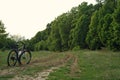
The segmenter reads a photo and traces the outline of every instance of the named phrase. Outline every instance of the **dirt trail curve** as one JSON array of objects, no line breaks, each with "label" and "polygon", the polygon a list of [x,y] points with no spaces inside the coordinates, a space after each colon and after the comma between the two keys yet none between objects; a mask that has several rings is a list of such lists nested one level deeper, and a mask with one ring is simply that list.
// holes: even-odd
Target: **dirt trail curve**
[{"label": "dirt trail curve", "polygon": [[[54,65],[52,64],[51,63],[52,67],[50,69],[44,70],[41,72],[36,73],[34,76],[25,75],[19,76],[19,75],[14,77],[12,80],[46,80],[47,79],[49,74],[54,71],[58,69],[62,66],[64,66],[64,64],[70,60],[72,57],[73,59],[73,55],[71,54],[67,54],[64,58],[64,59],[54,62]],[[47,62],[49,62],[49,58],[48,61],[44,61]],[[34,64],[36,62],[35,60]],[[46,64],[50,65],[48,63]],[[37,62],[39,62],[38,60]],[[33,63],[32,62],[32,64],[33,64]]]},{"label": "dirt trail curve", "polygon": [[[54,71],[60,68],[60,67],[65,65],[65,63],[67,63],[70,59],[74,59],[73,65],[71,67],[71,73],[74,73],[75,72],[77,60],[75,56],[72,55],[74,54],[66,54],[63,59],[62,57],[61,59],[52,61],[53,58],[54,60],[53,56],[54,57],[53,55],[42,59],[36,60],[30,63],[32,64],[28,65],[29,66],[33,66],[38,65],[38,67],[40,62],[43,66],[52,66],[48,69],[46,69],[40,72],[34,73],[36,74],[32,76],[30,75],[15,75],[15,77],[9,80],[46,80],[47,79],[49,74]],[[0,70],[0,75],[4,75],[3,76],[5,75],[14,74],[19,74],[18,70],[17,72],[17,68],[17,66],[15,70],[15,68],[7,68],[3,70]],[[22,66],[24,67],[19,67],[18,68],[20,68],[20,70],[22,70],[26,69],[26,66]]]}]

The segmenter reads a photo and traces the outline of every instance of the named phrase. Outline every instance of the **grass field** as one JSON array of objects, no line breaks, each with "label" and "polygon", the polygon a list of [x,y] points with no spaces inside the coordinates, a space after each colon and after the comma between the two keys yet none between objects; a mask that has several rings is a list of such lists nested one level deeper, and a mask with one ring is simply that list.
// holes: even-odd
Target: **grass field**
[{"label": "grass field", "polygon": [[39,77],[34,74],[41,72],[42,72],[47,69],[49,69],[56,66],[59,66],[59,68],[50,73],[47,80],[120,80],[120,52],[113,52],[106,50],[95,51],[85,50],[79,50],[81,51],[76,51],[58,52],[52,52],[44,51],[36,52],[32,52],[32,59],[31,63],[27,65],[23,65],[21,66],[17,65],[16,67],[8,67],[6,61],[8,53],[8,51],[2,52],[0,50],[0,80],[8,80],[13,78],[17,76],[19,77],[17,78],[27,75],[33,77],[33,79],[37,77]]}]

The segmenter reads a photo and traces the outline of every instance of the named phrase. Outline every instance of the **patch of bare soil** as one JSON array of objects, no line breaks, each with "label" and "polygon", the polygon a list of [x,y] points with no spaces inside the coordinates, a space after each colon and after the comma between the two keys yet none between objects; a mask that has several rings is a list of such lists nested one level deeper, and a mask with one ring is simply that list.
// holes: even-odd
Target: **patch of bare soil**
[{"label": "patch of bare soil", "polygon": [[[48,57],[43,59],[37,60],[36,60],[30,63],[32,64],[29,65],[36,66],[34,65],[39,65],[40,62],[43,66],[51,66],[51,68],[46,70],[44,70],[41,72],[36,73],[33,77],[28,75],[24,75],[20,76],[20,75],[14,77],[12,80],[46,80],[49,74],[57,69],[60,69],[58,68],[62,66],[72,58],[73,58],[73,55],[71,54],[66,54],[65,57],[57,60],[51,61],[53,58],[54,60],[53,56]],[[24,65],[23,68],[25,68]]]},{"label": "patch of bare soil", "polygon": [[71,66],[70,65],[71,70],[70,68],[71,71],[70,72],[71,76],[73,76],[77,77],[77,75],[80,76],[76,73],[82,72],[81,71],[79,68],[78,64],[78,60],[77,56],[73,56],[73,62]]},{"label": "patch of bare soil", "polygon": [[21,76],[17,76],[11,80],[46,80],[49,74],[55,70],[59,68],[60,67],[52,67],[52,68],[45,70],[41,72],[36,73],[34,76],[35,77],[27,76],[29,75]]},{"label": "patch of bare soil", "polygon": [[11,74],[13,74],[14,69],[3,69],[5,70],[0,70],[0,76]]},{"label": "patch of bare soil", "polygon": [[76,71],[77,62],[77,58],[75,57],[71,54],[66,54],[65,57],[58,59],[57,59],[55,55],[53,55],[46,57],[42,59],[38,59],[33,61],[28,65],[24,65],[20,67],[18,67],[21,71],[25,69],[29,66],[29,67],[32,66],[40,66],[38,65],[47,66],[52,66],[48,69],[44,70],[40,72],[38,72],[32,76],[28,75],[19,75],[19,72],[17,72],[17,67],[9,68],[9,66],[7,70],[7,68],[2,70],[0,70],[0,76],[9,75],[10,74],[17,75],[11,80],[46,80],[49,74],[57,69],[62,66],[66,64],[64,63],[67,63],[70,59],[74,58],[74,62],[73,65],[75,66],[71,66],[71,73],[75,73],[73,72]]}]

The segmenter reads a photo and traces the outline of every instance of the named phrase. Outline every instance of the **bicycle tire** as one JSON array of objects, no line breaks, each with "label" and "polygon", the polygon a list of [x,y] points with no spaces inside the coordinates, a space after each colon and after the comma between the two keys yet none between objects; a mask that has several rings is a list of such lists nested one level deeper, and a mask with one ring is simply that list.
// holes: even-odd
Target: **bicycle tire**
[{"label": "bicycle tire", "polygon": [[29,64],[31,60],[31,58],[32,56],[30,51],[24,50],[26,51],[23,51],[19,58],[19,63],[23,65],[25,64]]},{"label": "bicycle tire", "polygon": [[9,53],[7,58],[7,62],[8,66],[15,66],[17,62],[18,59],[16,50],[11,50]]}]

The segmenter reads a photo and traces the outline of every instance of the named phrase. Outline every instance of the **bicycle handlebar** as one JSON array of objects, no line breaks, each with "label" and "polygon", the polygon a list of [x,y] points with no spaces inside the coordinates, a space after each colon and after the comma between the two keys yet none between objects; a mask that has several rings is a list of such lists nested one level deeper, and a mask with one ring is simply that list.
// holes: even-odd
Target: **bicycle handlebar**
[{"label": "bicycle handlebar", "polygon": [[21,48],[25,49],[25,42],[24,44],[21,40],[20,42],[17,42],[17,46],[19,46],[19,44],[22,44],[24,46]]}]

